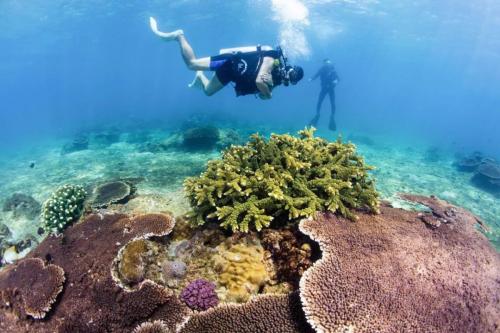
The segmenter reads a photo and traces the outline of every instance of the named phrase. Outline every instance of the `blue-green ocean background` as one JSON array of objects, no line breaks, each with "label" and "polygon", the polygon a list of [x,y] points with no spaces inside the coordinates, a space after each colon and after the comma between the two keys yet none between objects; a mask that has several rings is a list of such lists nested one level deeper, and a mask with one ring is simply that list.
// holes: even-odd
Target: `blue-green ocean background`
[{"label": "blue-green ocean background", "polygon": [[[237,98],[230,87],[210,98],[186,86],[194,76],[185,67],[176,44],[161,41],[150,32],[148,21],[150,16],[156,17],[162,30],[184,29],[198,56],[216,55],[220,48],[260,44],[283,45],[291,61],[304,67],[307,78],[313,75],[325,57],[332,58],[341,79],[337,92],[337,134],[327,130],[329,104],[325,101],[318,135],[331,139],[340,134],[358,144],[360,152],[378,169],[374,173],[384,198],[395,199],[397,193],[407,191],[436,195],[468,208],[486,220],[493,228],[490,238],[498,241],[500,231],[500,195],[472,186],[469,175],[453,168],[454,155],[478,151],[500,160],[500,2],[495,0],[418,0],[412,1],[390,0],[183,0],[179,1],[157,0],[126,1],[108,0],[65,1],[61,0],[0,0],[0,201],[15,192],[30,194],[42,203],[56,187],[65,183],[91,182],[120,177],[145,177],[139,191],[179,197],[183,177],[201,172],[207,159],[218,157],[218,152],[202,153],[171,152],[159,153],[143,152],[124,138],[138,132],[148,132],[144,140],[160,140],[179,128],[190,115],[198,114],[209,123],[246,132],[294,132],[304,127],[313,116],[320,83],[305,80],[295,87],[276,88],[272,101],[262,101],[251,96]],[[110,127],[118,128],[123,133],[121,142],[106,147],[92,146],[87,151],[61,156],[61,147],[78,133],[101,130]],[[36,168],[28,168],[31,161],[36,161]]]}]

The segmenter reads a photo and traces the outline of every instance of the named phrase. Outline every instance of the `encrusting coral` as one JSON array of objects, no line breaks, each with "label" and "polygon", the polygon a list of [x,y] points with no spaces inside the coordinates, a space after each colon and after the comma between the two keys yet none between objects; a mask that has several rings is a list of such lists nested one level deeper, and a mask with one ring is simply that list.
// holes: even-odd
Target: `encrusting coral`
[{"label": "encrusting coral", "polygon": [[332,143],[314,136],[314,128],[299,131],[300,137],[273,134],[268,141],[258,135],[253,135],[245,146],[233,146],[225,151],[221,160],[213,160],[208,163],[207,170],[199,176],[186,179],[184,185],[193,210],[190,214],[195,224],[200,225],[211,219],[218,220],[222,227],[236,231],[248,232],[252,224],[257,231],[269,226],[272,220],[279,217],[294,219],[311,216],[318,211],[326,211],[337,212],[351,219],[356,219],[352,209],[367,207],[373,212],[378,211],[378,195],[375,189],[373,180],[368,176],[368,171],[372,169],[364,163],[363,158],[356,154],[354,145],[340,140]]},{"label": "encrusting coral", "polygon": [[[471,213],[434,198],[414,196],[403,196],[407,199],[424,204],[432,209],[432,213],[419,213],[383,206],[380,215],[361,214],[356,224],[332,214],[320,214],[314,219],[303,220],[300,224],[300,230],[319,243],[322,251],[322,258],[305,272],[300,282],[300,293],[304,311],[308,321],[318,333],[327,332],[497,332],[500,325],[500,256],[484,236],[473,226],[479,221]],[[432,218],[440,223],[431,223]]]},{"label": "encrusting coral", "polygon": [[86,193],[82,186],[72,185],[67,184],[57,189],[43,205],[41,215],[45,231],[53,234],[57,234],[64,230],[68,225],[79,219],[82,214]]},{"label": "encrusting coral", "polygon": [[211,258],[213,265],[214,271],[218,273],[218,282],[227,289],[227,293],[223,296],[225,301],[240,302],[246,301],[253,295],[257,294],[259,290],[270,278],[265,266],[264,257],[264,249],[259,243],[248,243],[229,244],[223,243],[216,247],[217,254]]},{"label": "encrusting coral", "polygon": [[118,255],[120,261],[118,264],[118,271],[120,274],[120,276],[124,282],[132,284],[141,282],[144,278],[144,273],[145,269],[143,256],[145,256],[148,250],[147,244],[144,239],[138,239],[130,242],[124,247],[120,251]]},{"label": "encrusting coral", "polygon": [[135,328],[132,333],[168,333],[172,332],[168,329],[168,327],[164,322],[160,320],[155,320],[157,321],[143,323]]},{"label": "encrusting coral", "polygon": [[65,280],[64,271],[61,267],[51,264],[45,265],[42,259],[30,258],[20,261],[17,265],[9,267],[0,274],[0,296],[1,306],[11,307],[20,313],[28,315],[36,319],[40,319],[44,318],[59,294],[63,289],[63,284]]}]

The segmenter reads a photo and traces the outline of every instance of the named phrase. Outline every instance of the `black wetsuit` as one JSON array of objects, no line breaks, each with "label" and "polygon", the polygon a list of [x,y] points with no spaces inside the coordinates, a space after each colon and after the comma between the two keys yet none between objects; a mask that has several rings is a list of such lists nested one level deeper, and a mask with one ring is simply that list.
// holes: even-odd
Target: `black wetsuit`
[{"label": "black wetsuit", "polygon": [[339,78],[333,64],[324,64],[312,78],[314,80],[320,77],[321,85],[321,91],[320,91],[316,107],[316,114],[312,120],[309,124],[316,127],[320,117],[321,106],[327,94],[330,98],[331,112],[329,124],[329,128],[332,130],[336,130],[335,115],[336,108],[335,101],[335,81],[339,81]]},{"label": "black wetsuit", "polygon": [[262,65],[264,57],[271,57],[275,59],[280,59],[281,55],[279,51],[272,50],[268,51],[258,50],[259,51],[241,53],[227,54],[223,54],[211,57],[210,66],[210,70],[215,71],[217,77],[222,84],[226,85],[230,82],[234,82],[237,96],[240,96],[260,93],[256,85],[256,79]]}]

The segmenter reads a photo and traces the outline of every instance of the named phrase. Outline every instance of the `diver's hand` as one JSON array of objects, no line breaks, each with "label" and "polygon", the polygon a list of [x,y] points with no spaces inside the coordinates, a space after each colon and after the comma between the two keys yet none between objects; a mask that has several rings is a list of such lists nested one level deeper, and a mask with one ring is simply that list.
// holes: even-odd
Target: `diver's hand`
[{"label": "diver's hand", "polygon": [[261,77],[260,75],[262,82],[263,82],[270,87],[273,87],[273,84],[272,75],[271,75],[268,73],[263,73],[265,74],[261,74]]},{"label": "diver's hand", "polygon": [[259,93],[258,96],[261,100],[267,100],[271,98],[271,96],[266,95],[262,93]]}]

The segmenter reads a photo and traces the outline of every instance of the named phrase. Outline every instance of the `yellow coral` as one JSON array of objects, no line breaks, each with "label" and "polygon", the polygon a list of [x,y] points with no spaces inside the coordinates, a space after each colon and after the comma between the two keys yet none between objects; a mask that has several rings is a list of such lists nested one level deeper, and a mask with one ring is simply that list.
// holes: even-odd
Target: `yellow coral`
[{"label": "yellow coral", "polygon": [[227,293],[225,301],[230,301],[243,302],[248,300],[251,295],[257,294],[259,290],[269,279],[269,275],[265,267],[264,254],[264,250],[260,244],[237,244],[228,247],[226,244],[222,244],[217,247],[218,253],[213,259],[213,264],[217,272],[219,272],[219,283],[227,289]]},{"label": "yellow coral", "polygon": [[118,267],[119,272],[124,281],[128,283],[136,283],[141,281],[144,277],[144,265],[142,257],[148,250],[148,248],[145,240],[140,239],[138,240],[134,240],[127,244],[121,252],[121,258]]}]

